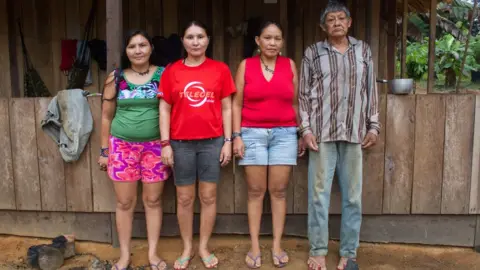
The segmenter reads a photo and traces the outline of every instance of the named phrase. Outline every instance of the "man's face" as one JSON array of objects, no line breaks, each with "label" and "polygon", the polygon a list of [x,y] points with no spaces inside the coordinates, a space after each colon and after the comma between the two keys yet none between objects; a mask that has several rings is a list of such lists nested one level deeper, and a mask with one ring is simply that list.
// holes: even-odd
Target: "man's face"
[{"label": "man's face", "polygon": [[348,30],[350,28],[351,24],[351,20],[346,14],[344,11],[339,11],[337,12],[331,12],[327,14],[325,20],[325,24],[321,26],[323,30],[327,33],[329,37],[340,37],[347,36]]}]

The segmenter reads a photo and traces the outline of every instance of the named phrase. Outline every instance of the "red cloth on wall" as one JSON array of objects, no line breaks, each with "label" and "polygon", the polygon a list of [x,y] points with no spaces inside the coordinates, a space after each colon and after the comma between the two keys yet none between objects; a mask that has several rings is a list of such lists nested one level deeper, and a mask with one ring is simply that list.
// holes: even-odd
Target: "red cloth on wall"
[{"label": "red cloth on wall", "polygon": [[67,71],[71,69],[76,58],[77,52],[77,42],[79,42],[75,39],[69,39],[65,40],[61,40],[61,59],[60,70],[65,71]]}]

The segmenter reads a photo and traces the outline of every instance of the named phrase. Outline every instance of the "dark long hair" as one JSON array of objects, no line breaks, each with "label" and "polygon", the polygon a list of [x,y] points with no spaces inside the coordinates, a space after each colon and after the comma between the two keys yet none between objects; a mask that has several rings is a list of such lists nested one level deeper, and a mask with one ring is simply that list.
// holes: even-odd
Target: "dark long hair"
[{"label": "dark long hair", "polygon": [[[204,23],[198,20],[193,20],[189,22],[183,27],[182,32],[180,32],[182,39],[182,41],[185,36],[185,34],[188,28],[189,28],[192,26],[197,26],[203,29],[205,32],[209,40],[209,44],[207,48],[205,53],[207,57],[211,57],[212,44],[212,40],[213,41],[208,28]],[[185,58],[187,57],[187,53],[184,47],[182,57]]]},{"label": "dark long hair", "polygon": [[125,36],[124,39],[122,50],[121,60],[120,67],[121,71],[131,67],[131,63],[127,55],[126,50],[131,40],[134,36],[139,35],[143,36],[149,43],[151,47],[152,53],[150,57],[150,63],[153,64],[151,60],[154,59],[154,54],[155,52],[152,39],[149,34],[145,31],[140,29],[134,29],[128,31]]},{"label": "dark long hair", "polygon": [[[143,36],[149,43],[151,47],[152,53],[149,60],[150,64],[156,64],[151,61],[154,57],[155,52],[152,39],[151,38],[146,31],[139,29],[134,29],[128,31],[124,38],[122,50],[121,60],[119,69],[114,71],[114,75],[112,81],[106,82],[102,90],[102,105],[104,100],[110,100],[108,101],[116,100],[118,96],[117,82],[118,82],[121,71],[127,69],[131,67],[131,63],[127,55],[126,50],[131,40],[134,36],[139,35]],[[106,86],[112,84],[110,83],[114,83],[116,92],[114,97],[108,99],[103,96],[104,92]]]},{"label": "dark long hair", "polygon": [[259,37],[263,32],[265,29],[271,25],[275,25],[281,31],[282,39],[284,36],[284,31],[282,26],[278,23],[274,21],[268,20],[265,21],[261,24],[256,35],[257,36]]}]

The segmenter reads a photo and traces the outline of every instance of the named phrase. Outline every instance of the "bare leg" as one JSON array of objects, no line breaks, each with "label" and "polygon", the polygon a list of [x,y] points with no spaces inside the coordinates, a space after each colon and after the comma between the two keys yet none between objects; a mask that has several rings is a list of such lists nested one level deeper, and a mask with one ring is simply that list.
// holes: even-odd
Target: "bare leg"
[{"label": "bare leg", "polygon": [[143,200],[145,211],[147,227],[148,241],[149,249],[148,253],[149,263],[158,267],[151,268],[155,270],[162,269],[166,269],[166,263],[159,258],[157,254],[157,247],[160,235],[162,220],[163,211],[162,206],[162,195],[165,181],[154,183],[143,183]]},{"label": "bare leg", "polygon": [[118,268],[122,269],[128,267],[130,260],[130,249],[132,230],[133,216],[134,208],[136,204],[137,196],[137,182],[114,182],[114,187],[117,201],[116,206],[116,223],[120,247],[120,257],[117,263]]},{"label": "bare leg", "polygon": [[[217,184],[215,183],[199,181],[199,197],[201,205],[201,212],[200,233],[199,250],[199,254],[203,259],[207,259],[211,254],[208,249],[208,242],[211,236],[212,231],[215,224],[217,207],[216,201],[217,197],[216,193],[217,191]],[[211,266],[216,265],[219,261],[215,258],[207,260],[206,265]]]},{"label": "bare leg", "polygon": [[261,220],[263,209],[263,203],[267,185],[267,166],[245,166],[245,172],[248,191],[248,212],[249,228],[251,240],[251,245],[250,256],[245,257],[248,265],[253,265],[257,267],[261,266],[261,261],[255,259],[261,254],[259,240],[259,236]]},{"label": "bare leg", "polygon": [[192,246],[193,228],[193,217],[195,194],[195,184],[190,185],[180,186],[176,186],[177,198],[177,216],[181,235],[184,245],[184,249],[181,258],[183,263],[176,261],[174,266],[177,268],[181,268],[188,264],[188,259],[192,254],[193,244]]},{"label": "bare leg", "polygon": [[268,187],[271,201],[273,232],[273,243],[274,263],[276,264],[288,262],[288,256],[282,256],[283,251],[281,247],[281,241],[284,229],[286,210],[286,192],[292,168],[292,166],[274,165],[276,166],[269,166],[268,175]]}]

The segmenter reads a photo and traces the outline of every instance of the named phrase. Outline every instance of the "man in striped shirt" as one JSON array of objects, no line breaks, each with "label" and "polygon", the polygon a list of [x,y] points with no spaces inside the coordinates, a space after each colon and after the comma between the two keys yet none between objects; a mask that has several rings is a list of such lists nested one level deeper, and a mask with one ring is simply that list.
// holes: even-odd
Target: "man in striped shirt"
[{"label": "man in striped shirt", "polygon": [[325,259],[328,249],[328,214],[332,181],[336,170],[342,195],[342,212],[340,252],[341,258],[337,269],[344,269],[349,258],[355,260],[359,241],[359,235],[362,217],[361,197],[362,189],[362,150],[370,147],[376,144],[380,128],[378,106],[378,96],[371,52],[368,44],[347,35],[351,22],[350,11],[341,3],[329,3],[321,16],[320,26],[327,34],[327,40],[312,45],[307,48],[302,61],[299,90],[299,110],[301,121],[300,131],[304,142],[304,147],[309,147],[308,182],[308,230],[310,245],[310,257],[308,262],[310,269],[326,270]]}]

